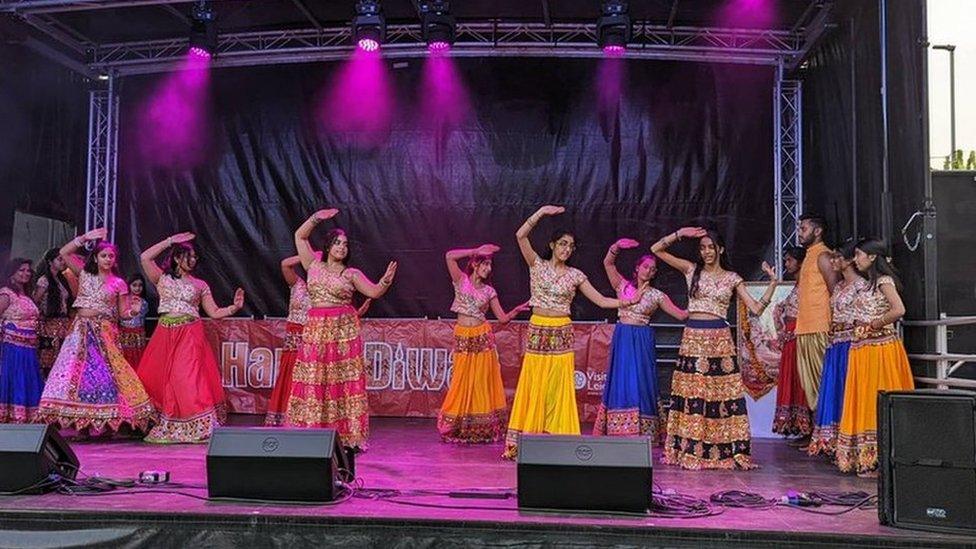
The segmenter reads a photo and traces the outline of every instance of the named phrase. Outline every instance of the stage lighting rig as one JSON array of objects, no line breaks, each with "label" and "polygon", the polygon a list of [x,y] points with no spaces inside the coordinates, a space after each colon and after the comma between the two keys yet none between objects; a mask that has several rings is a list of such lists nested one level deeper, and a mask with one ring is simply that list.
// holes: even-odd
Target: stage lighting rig
[{"label": "stage lighting rig", "polygon": [[352,34],[354,43],[363,51],[377,51],[384,41],[386,34],[386,24],[382,9],[378,0],[359,0],[356,4],[356,14],[352,22]]},{"label": "stage lighting rig", "polygon": [[446,0],[421,0],[416,4],[421,19],[422,37],[432,52],[445,51],[454,43],[456,34],[456,22],[454,17],[450,12],[450,2]]},{"label": "stage lighting rig", "polygon": [[189,40],[189,53],[203,57],[210,57],[217,52],[217,40],[216,17],[211,4],[208,0],[200,0],[192,7],[191,28]]},{"label": "stage lighting rig", "polygon": [[598,44],[607,54],[621,54],[626,49],[627,43],[632,39],[632,26],[629,14],[629,8],[627,0],[604,0],[601,4],[601,15],[597,21],[596,27]]}]

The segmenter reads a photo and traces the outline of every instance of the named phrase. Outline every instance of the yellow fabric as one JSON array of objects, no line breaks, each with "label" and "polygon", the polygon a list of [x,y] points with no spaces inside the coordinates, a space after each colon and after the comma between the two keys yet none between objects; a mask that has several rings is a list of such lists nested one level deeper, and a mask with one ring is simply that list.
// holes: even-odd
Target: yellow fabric
[{"label": "yellow fabric", "polygon": [[[504,389],[497,352],[493,347],[479,352],[455,352],[450,386],[444,400],[438,422],[438,430],[446,440],[461,442],[489,442],[500,438],[504,425],[502,420],[506,406]],[[475,327],[455,326],[454,334],[458,338],[479,338],[491,333],[490,325],[485,323]]]},{"label": "yellow fabric", "polygon": [[[518,436],[522,433],[538,433],[580,435],[580,426],[575,391],[574,352],[543,355],[525,353],[510,417],[506,442],[505,457],[514,458],[517,454]],[[544,317],[533,315],[530,320],[532,324],[545,327],[560,327],[570,324],[569,317]]]},{"label": "yellow fabric", "polygon": [[800,270],[798,282],[799,292],[799,307],[795,332],[797,335],[829,331],[831,318],[830,294],[822,274],[819,269],[818,259],[821,254],[830,251],[825,244],[819,243],[808,248]]},{"label": "yellow fabric", "polygon": [[796,359],[798,376],[811,411],[816,411],[824,359],[829,340],[828,332],[798,335],[796,337]]},{"label": "yellow fabric", "polygon": [[840,471],[868,472],[876,468],[878,463],[877,444],[877,396],[880,391],[909,390],[915,388],[907,355],[901,341],[897,340],[878,345],[867,345],[854,348],[850,351],[836,456]]}]

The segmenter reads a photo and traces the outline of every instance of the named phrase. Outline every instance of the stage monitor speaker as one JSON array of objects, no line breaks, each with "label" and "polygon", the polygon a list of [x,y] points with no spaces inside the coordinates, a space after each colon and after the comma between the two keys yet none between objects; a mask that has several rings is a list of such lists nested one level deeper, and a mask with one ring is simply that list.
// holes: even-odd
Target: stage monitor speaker
[{"label": "stage monitor speaker", "polygon": [[345,468],[336,433],[334,429],[294,429],[222,427],[214,430],[207,453],[208,494],[210,498],[227,498],[283,501],[326,502],[333,501],[337,493],[336,486],[340,467]]},{"label": "stage monitor speaker", "polygon": [[922,390],[881,393],[878,399],[879,439],[879,517],[882,524],[898,527],[947,532],[976,533],[976,394],[961,391]]},{"label": "stage monitor speaker", "polygon": [[45,481],[53,474],[71,480],[75,479],[79,466],[79,461],[65,440],[60,436],[56,427],[42,424],[0,424],[0,493],[6,494],[17,493],[41,493],[50,487]]},{"label": "stage monitor speaker", "polygon": [[519,442],[517,471],[518,503],[519,508],[585,511],[610,511],[646,513],[651,504],[652,478],[651,442],[649,437],[618,438],[553,435],[522,435]]}]

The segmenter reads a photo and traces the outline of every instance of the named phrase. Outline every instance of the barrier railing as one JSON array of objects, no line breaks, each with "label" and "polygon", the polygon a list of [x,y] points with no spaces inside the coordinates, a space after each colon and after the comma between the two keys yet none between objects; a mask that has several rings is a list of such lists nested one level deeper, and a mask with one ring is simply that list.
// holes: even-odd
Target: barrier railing
[{"label": "barrier railing", "polygon": [[967,390],[976,391],[976,380],[951,377],[966,363],[976,363],[976,354],[948,353],[949,327],[976,324],[976,316],[949,317],[943,312],[938,320],[903,321],[903,327],[935,328],[935,353],[917,353],[908,355],[910,359],[915,360],[936,363],[936,377],[915,376],[915,382],[928,385],[934,385],[939,389],[957,388]]}]

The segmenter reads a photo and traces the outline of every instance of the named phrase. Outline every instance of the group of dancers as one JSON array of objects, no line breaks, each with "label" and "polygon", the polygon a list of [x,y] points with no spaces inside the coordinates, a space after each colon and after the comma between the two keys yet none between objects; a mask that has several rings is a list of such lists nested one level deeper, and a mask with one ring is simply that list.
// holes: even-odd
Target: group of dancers
[{"label": "group of dancers", "polygon": [[[457,316],[452,379],[436,423],[444,442],[487,443],[504,440],[504,458],[515,459],[522,433],[581,434],[574,382],[573,331],[569,307],[578,292],[601,308],[618,310],[604,395],[593,430],[597,436],[649,435],[663,444],[662,462],[688,468],[752,469],[750,431],[743,384],[727,317],[733,294],[756,316],[769,307],[778,282],[774,269],[763,263],[769,282],[761,299],[754,299],[728,264],[723,241],[716,231],[686,226],[657,241],[625,277],[615,264],[619,251],[640,245],[626,237],[610,246],[603,263],[616,296],[603,296],[580,270],[568,265],[577,244],[572,231],[556,230],[540,254],[528,240],[542,219],[565,212],[561,206],[543,206],[524,222],[515,237],[530,274],[530,300],[506,311],[491,283],[493,244],[447,251],[446,261],[455,296],[451,309]],[[0,288],[0,422],[48,422],[87,435],[133,431],[156,443],[204,442],[226,418],[219,369],[200,322],[200,310],[213,319],[233,315],[244,305],[244,290],[238,289],[230,306],[218,307],[205,282],[192,275],[198,262],[192,234],[179,232],[140,254],[144,278],[133,276],[127,285],[116,273],[116,250],[100,229],[73,239],[53,255],[49,253],[36,280],[29,259],[12,259]],[[877,465],[875,401],[877,391],[912,387],[906,355],[893,325],[904,313],[893,271],[878,240],[867,239],[832,253],[823,243],[824,220],[807,215],[798,230],[807,253],[791,252],[787,270],[799,271],[799,283],[783,309],[790,336],[784,346],[775,430],[788,434],[813,434],[810,453],[834,453],[842,471],[870,472]],[[372,299],[381,298],[393,284],[398,264],[391,261],[377,283],[347,264],[350,246],[344,229],[332,228],[319,251],[309,241],[319,224],[336,216],[336,209],[315,212],[295,232],[296,255],[281,262],[290,291],[285,345],[265,422],[269,426],[334,428],[347,452],[366,450],[369,434],[369,412],[360,318]],[[500,324],[531,308],[522,366],[512,406],[508,413],[492,328],[485,318],[489,308]],[[685,324],[669,399],[660,406],[652,316],[659,309]],[[683,310],[653,285],[658,258],[682,273],[688,285],[688,307]],[[143,324],[147,308],[143,295],[147,281],[158,289],[160,322],[146,345]],[[698,240],[698,257],[686,260],[667,251],[682,239]],[[45,384],[41,364],[54,355]],[[352,303],[357,292],[368,299],[358,310]],[[67,314],[68,294],[75,293],[72,315]],[[84,259],[79,254],[86,243],[91,249]]]}]

